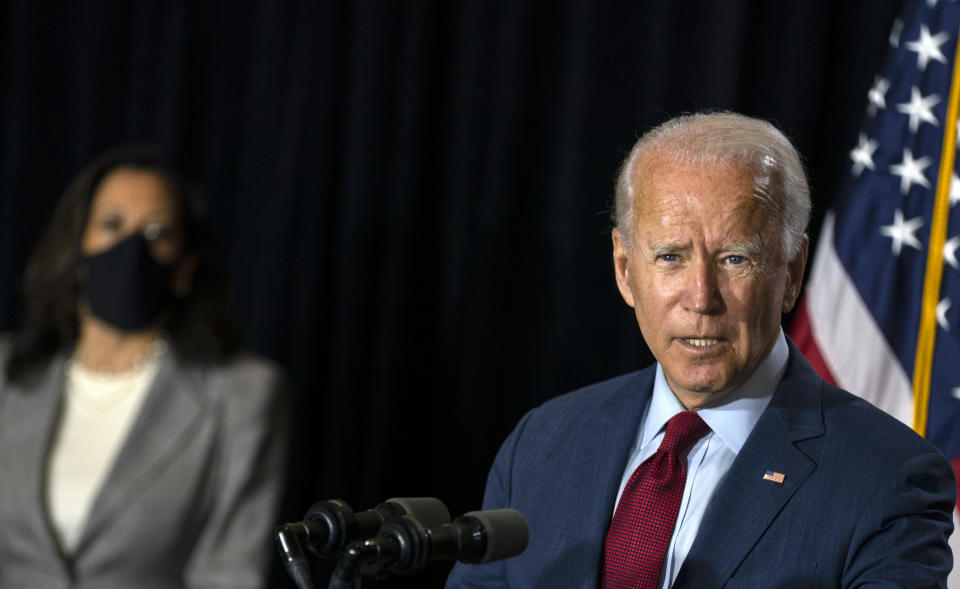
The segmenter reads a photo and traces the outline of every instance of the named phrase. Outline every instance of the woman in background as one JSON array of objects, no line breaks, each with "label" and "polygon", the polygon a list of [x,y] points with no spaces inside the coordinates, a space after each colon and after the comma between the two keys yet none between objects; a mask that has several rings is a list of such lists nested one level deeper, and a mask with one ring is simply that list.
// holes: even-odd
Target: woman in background
[{"label": "woman in background", "polygon": [[193,194],[181,176],[159,152],[149,148],[121,148],[106,153],[86,167],[68,188],[28,265],[24,282],[25,316],[20,331],[0,343],[0,588],[51,587],[263,587],[273,552],[271,542],[283,480],[288,435],[281,373],[275,365],[239,350],[238,332],[228,310],[224,276],[209,266],[206,237]]}]

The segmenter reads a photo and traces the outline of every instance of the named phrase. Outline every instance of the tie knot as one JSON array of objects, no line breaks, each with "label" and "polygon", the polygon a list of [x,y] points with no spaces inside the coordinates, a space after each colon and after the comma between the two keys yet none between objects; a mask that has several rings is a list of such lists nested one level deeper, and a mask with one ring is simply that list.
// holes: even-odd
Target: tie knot
[{"label": "tie knot", "polygon": [[684,452],[698,440],[710,431],[709,427],[696,412],[685,411],[674,415],[668,422],[665,434],[660,446],[660,450],[676,454],[680,454]]}]

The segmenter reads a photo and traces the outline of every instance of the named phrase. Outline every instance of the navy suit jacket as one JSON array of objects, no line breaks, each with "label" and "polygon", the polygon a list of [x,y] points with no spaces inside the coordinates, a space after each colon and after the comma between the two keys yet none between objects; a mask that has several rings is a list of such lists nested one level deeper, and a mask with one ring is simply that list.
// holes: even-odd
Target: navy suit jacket
[{"label": "navy suit jacket", "polygon": [[[729,470],[716,489],[692,547],[673,586],[679,588],[944,587],[953,561],[948,542],[957,487],[949,463],[933,446],[899,422],[864,401],[821,380],[791,342],[787,370],[772,399]],[[619,483],[644,410],[651,395],[655,371],[652,367],[557,397],[525,415],[500,449],[488,479],[483,508],[515,507],[526,515],[530,526],[530,544],[521,556],[485,565],[456,564],[446,587],[597,588],[604,538],[611,519]],[[782,484],[762,479],[767,469],[786,475]]]}]

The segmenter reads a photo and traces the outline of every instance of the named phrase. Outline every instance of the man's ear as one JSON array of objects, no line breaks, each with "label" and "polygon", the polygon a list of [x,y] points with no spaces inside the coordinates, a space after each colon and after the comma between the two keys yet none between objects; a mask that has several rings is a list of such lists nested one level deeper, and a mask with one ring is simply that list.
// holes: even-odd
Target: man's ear
[{"label": "man's ear", "polygon": [[623,238],[618,228],[612,229],[613,257],[615,275],[619,291],[624,300],[630,307],[634,307],[634,302],[633,293],[630,284],[629,264],[630,258],[630,250],[624,242]]},{"label": "man's ear", "polygon": [[799,297],[802,286],[808,252],[809,242],[808,236],[804,235],[801,245],[793,260],[789,261],[787,265],[787,281],[784,292],[784,298],[782,308],[782,312],[786,313],[793,309],[796,302]]}]

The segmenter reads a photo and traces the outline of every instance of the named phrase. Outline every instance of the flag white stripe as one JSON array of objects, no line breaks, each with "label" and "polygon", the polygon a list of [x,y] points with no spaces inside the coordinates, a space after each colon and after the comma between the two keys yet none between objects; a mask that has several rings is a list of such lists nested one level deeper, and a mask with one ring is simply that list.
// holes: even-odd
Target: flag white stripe
[{"label": "flag white stripe", "polygon": [[912,386],[904,370],[837,256],[833,243],[834,213],[828,210],[822,227],[811,275],[807,287],[806,302],[812,336],[825,362],[841,387],[866,399],[881,409],[908,425],[912,425],[913,417]]},{"label": "flag white stripe", "polygon": [[953,516],[954,530],[949,539],[949,544],[952,550],[954,557],[954,566],[947,580],[947,588],[960,588],[960,562],[957,561],[960,556],[960,519],[958,519],[958,510],[954,508]]}]

